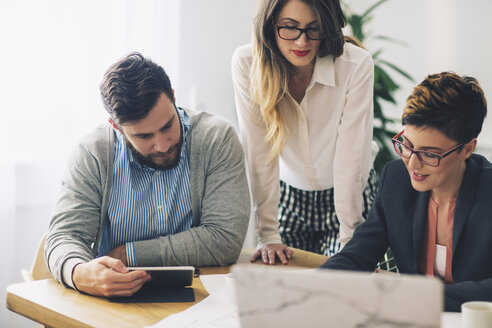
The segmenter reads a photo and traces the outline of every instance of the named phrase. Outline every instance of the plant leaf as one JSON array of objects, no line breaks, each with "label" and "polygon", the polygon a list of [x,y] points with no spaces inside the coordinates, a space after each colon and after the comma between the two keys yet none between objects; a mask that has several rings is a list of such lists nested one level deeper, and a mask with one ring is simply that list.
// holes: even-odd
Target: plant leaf
[{"label": "plant leaf", "polygon": [[381,123],[382,128],[384,128],[386,124],[386,117],[385,117],[380,104],[379,101],[376,100],[376,98],[374,98],[374,118],[379,120]]},{"label": "plant leaf", "polygon": [[374,4],[370,7],[361,15],[362,19],[363,19],[369,15],[373,10],[388,0],[381,0]]},{"label": "plant leaf", "polygon": [[379,35],[372,37],[375,39],[387,41],[392,43],[396,43],[401,45],[403,46],[407,46],[407,43],[406,43],[402,41],[401,40],[386,36]]},{"label": "plant leaf", "polygon": [[373,59],[379,58],[378,57],[381,52],[382,54],[382,49],[380,49],[378,50],[372,54]]},{"label": "plant leaf", "polygon": [[379,59],[378,62],[387,66],[391,68],[409,80],[409,81],[414,82],[414,81],[413,77],[398,67],[391,63],[385,60]]},{"label": "plant leaf", "polygon": [[352,14],[347,20],[348,25],[351,27],[353,35],[359,40],[360,40],[362,43],[365,37],[363,31],[363,23],[361,18],[362,17],[356,14]]},{"label": "plant leaf", "polygon": [[376,93],[375,91],[375,96],[377,93],[378,97],[379,97],[385,100],[394,104],[396,104],[396,101],[391,93],[387,92],[388,91],[383,89]]},{"label": "plant leaf", "polygon": [[400,88],[379,64],[375,64],[374,68],[375,72],[375,77],[377,73],[377,79],[375,78],[375,83],[381,83],[382,86],[387,89],[391,91],[394,91]]}]

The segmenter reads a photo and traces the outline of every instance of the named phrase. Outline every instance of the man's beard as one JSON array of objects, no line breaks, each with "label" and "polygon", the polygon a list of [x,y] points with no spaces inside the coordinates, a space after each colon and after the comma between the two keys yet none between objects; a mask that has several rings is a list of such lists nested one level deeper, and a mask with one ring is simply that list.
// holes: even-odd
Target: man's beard
[{"label": "man's beard", "polygon": [[[177,166],[180,160],[181,151],[183,142],[183,135],[180,130],[180,138],[177,143],[170,147],[168,151],[164,153],[160,152],[153,153],[145,156],[135,149],[131,143],[125,137],[125,142],[127,146],[131,151],[135,158],[142,164],[151,168],[158,170],[166,170],[171,169]],[[158,164],[152,159],[164,154],[168,154],[172,155],[166,158],[163,164]]]}]

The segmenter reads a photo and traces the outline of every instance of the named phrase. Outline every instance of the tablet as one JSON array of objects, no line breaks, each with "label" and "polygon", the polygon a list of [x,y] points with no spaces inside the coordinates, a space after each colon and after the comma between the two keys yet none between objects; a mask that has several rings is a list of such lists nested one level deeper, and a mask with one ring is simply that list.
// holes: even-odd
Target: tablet
[{"label": "tablet", "polygon": [[154,284],[165,287],[181,287],[192,286],[193,278],[195,274],[195,268],[192,266],[161,266],[159,267],[130,267],[129,269],[133,271],[138,270],[146,271],[150,274],[152,278],[148,283]]},{"label": "tablet", "polygon": [[195,298],[193,288],[188,287],[192,285],[194,275],[199,271],[192,266],[167,266],[163,267],[129,267],[131,271],[140,270],[147,271],[153,278],[144,284],[141,289],[129,297],[109,297],[110,302],[124,303],[173,302],[194,302]]}]

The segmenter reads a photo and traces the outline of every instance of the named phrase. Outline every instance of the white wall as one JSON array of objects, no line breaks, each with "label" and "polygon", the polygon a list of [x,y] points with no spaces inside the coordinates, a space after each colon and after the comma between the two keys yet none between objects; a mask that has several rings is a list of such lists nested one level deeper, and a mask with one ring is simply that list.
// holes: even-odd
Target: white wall
[{"label": "white wall", "polygon": [[250,41],[252,28],[252,18],[256,9],[256,1],[252,0],[233,1],[227,0],[209,0],[205,1],[189,0],[181,0],[180,41],[179,53],[180,55],[179,74],[176,84],[177,104],[183,106],[200,110],[206,110],[220,115],[236,125],[236,118],[231,80],[230,62],[232,54],[235,48]]},{"label": "white wall", "polygon": [[[429,74],[449,70],[461,75],[468,75],[477,78],[485,92],[486,97],[492,105],[492,66],[489,61],[492,56],[492,43],[490,42],[492,27],[489,16],[492,11],[492,1],[486,0],[414,0],[410,1],[390,0],[373,11],[373,19],[368,26],[373,35],[384,35],[403,41],[406,45],[401,45],[380,41],[365,42],[371,53],[378,49],[384,49],[381,57],[397,65],[402,68],[414,77],[415,83],[399,79],[402,84],[402,89],[397,93],[398,106],[389,105],[385,108],[399,117],[401,114],[405,99],[411,92],[413,87]],[[492,113],[485,122],[482,133],[479,137],[479,145],[492,149]],[[377,1],[370,0],[345,0],[353,12],[361,13]]]}]

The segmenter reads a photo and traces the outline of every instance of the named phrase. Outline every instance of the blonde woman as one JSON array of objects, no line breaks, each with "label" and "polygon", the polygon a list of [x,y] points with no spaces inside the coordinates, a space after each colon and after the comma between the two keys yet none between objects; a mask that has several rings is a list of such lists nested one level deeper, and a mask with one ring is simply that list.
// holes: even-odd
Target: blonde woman
[{"label": "blonde woman", "polygon": [[264,264],[274,264],[277,257],[285,265],[293,253],[290,246],[328,255],[336,253],[350,239],[355,228],[362,222],[370,207],[375,191],[371,152],[373,120],[373,62],[371,56],[361,48],[345,42],[341,29],[346,23],[338,0],[262,0],[254,24],[253,43],[236,49],[232,61],[232,74],[236,105],[243,145],[246,153],[257,224],[258,248],[251,258],[252,262],[261,257]]}]

